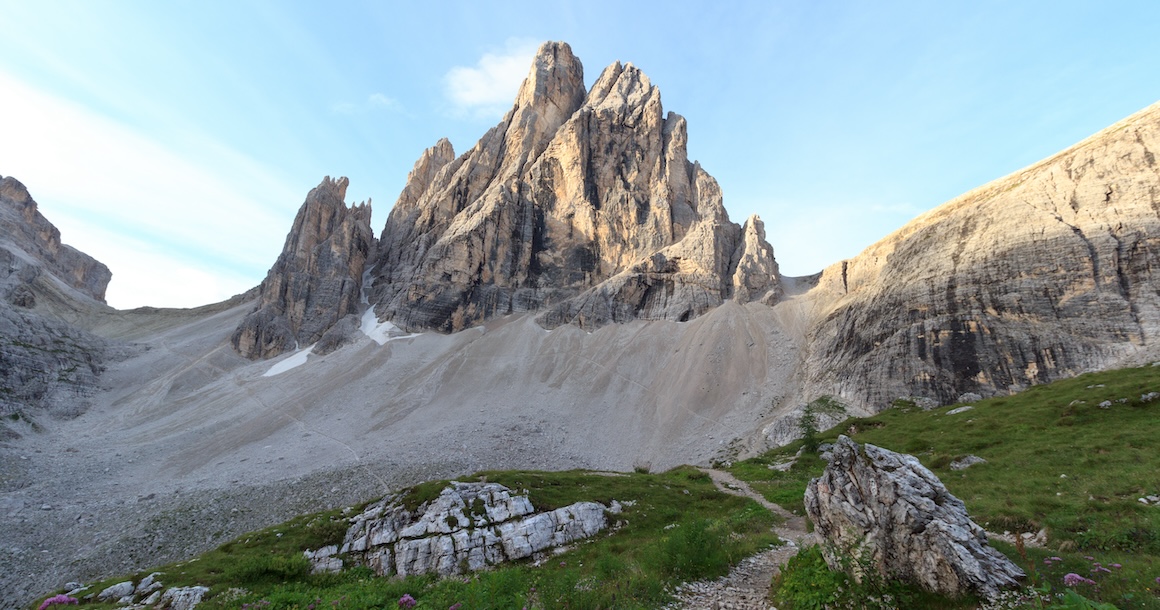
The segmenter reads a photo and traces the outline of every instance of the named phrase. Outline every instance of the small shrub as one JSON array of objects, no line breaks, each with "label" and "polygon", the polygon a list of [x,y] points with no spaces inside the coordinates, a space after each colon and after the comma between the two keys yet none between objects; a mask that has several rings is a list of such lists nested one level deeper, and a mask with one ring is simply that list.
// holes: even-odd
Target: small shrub
[{"label": "small shrub", "polygon": [[661,568],[667,574],[687,580],[697,580],[717,577],[727,572],[729,567],[729,560],[722,535],[716,530],[708,520],[702,519],[683,523],[672,529],[670,534],[659,547]]},{"label": "small shrub", "polygon": [[298,555],[287,556],[279,555],[260,555],[242,558],[226,569],[228,578],[235,582],[248,583],[266,583],[270,584],[305,580],[310,572],[311,564],[304,556]]}]

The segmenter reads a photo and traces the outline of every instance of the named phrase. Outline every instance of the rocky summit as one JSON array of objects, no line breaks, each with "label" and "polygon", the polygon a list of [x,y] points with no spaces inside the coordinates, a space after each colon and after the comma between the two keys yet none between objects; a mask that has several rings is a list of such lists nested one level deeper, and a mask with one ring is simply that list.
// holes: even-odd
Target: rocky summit
[{"label": "rocky summit", "polygon": [[687,156],[687,126],[681,115],[663,112],[659,89],[634,65],[617,63],[606,68],[589,91],[584,90],[582,65],[566,43],[543,44],[510,112],[469,151],[455,159],[445,139],[421,155],[385,225],[373,271],[372,301],[377,315],[409,330],[458,331],[498,315],[538,311],[540,323],[549,328],[573,322],[587,329],[635,319],[689,320],[729,299],[769,301],[777,297],[777,265],[756,217],[744,229],[729,221],[717,182]]},{"label": "rocky summit", "polygon": [[256,309],[241,322],[230,340],[240,354],[250,358],[267,358],[322,340],[325,347],[320,353],[331,351],[344,341],[346,335],[326,331],[344,329],[339,323],[346,315],[356,319],[360,313],[364,264],[374,245],[370,226],[371,210],[369,202],[348,208],[344,202],[348,180],[326,177],[319,186],[311,190],[296,217],[281,254],[259,287]]}]

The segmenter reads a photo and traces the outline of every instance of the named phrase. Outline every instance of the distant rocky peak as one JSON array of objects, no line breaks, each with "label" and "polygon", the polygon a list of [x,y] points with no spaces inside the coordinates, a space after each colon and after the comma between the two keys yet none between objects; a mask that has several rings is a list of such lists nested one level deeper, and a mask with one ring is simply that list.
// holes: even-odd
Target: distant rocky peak
[{"label": "distant rocky peak", "polygon": [[534,58],[528,75],[522,83],[514,105],[514,110],[529,109],[547,117],[552,117],[556,125],[562,124],[584,101],[586,92],[583,82],[583,66],[579,59],[574,56],[569,44],[561,42],[545,42],[538,50]]},{"label": "distant rocky peak", "polygon": [[538,158],[561,125],[571,117],[584,103],[587,95],[584,83],[582,63],[573,54],[568,44],[560,42],[545,42],[538,50],[528,75],[522,84],[513,107],[505,118],[503,167],[520,172],[525,165]]},{"label": "distant rocky peak", "polygon": [[[675,113],[664,114],[659,89],[634,65],[617,62],[604,70],[589,93],[584,91],[582,65],[565,43],[546,43],[539,49],[511,111],[470,150],[452,161],[450,146],[421,154],[382,232],[370,298],[379,316],[409,330],[434,329],[452,333],[496,315],[540,311],[544,326],[574,322],[590,327],[639,318],[688,320],[733,297],[735,281],[763,300],[778,280],[754,275],[775,268],[770,247],[745,249],[740,226],[729,221],[717,182],[687,156],[687,122]],[[738,275],[735,264],[744,258],[748,267]]]},{"label": "distant rocky peak", "polygon": [[[370,225],[372,205],[368,202],[347,207],[344,199],[349,180],[344,177],[334,180],[327,175],[319,185],[311,190],[299,210],[280,256],[260,286],[257,307],[239,325],[231,339],[235,349],[248,358],[267,358],[321,341],[333,328],[345,333],[353,323],[338,324],[346,318],[360,313],[362,278],[366,260],[373,250],[374,240]],[[333,347],[342,343],[344,336],[326,337],[325,344]]]},{"label": "distant rocky peak", "polygon": [[423,151],[407,178],[404,188],[392,209],[392,213],[409,211],[417,206],[419,200],[435,181],[436,175],[455,159],[454,149],[450,141],[446,138],[442,138],[433,146]]},{"label": "distant rocky peak", "polygon": [[586,106],[598,110],[627,111],[631,109],[639,110],[651,105],[659,113],[661,105],[660,92],[651,82],[645,73],[630,63],[622,64],[618,61],[604,69],[589,94]]},{"label": "distant rocky peak", "polygon": [[11,176],[0,178],[0,241],[10,240],[14,246],[33,258],[56,278],[87,296],[104,303],[106,289],[112,275],[106,266],[93,258],[61,242],[60,231],[38,211],[37,204],[21,182]]}]

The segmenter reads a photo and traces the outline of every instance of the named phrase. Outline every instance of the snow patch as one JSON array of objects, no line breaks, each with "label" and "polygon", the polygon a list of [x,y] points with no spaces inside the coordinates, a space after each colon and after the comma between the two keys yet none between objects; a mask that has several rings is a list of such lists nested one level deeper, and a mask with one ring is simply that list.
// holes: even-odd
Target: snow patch
[{"label": "snow patch", "polygon": [[306,363],[315,345],[311,345],[308,349],[298,351],[274,365],[261,376],[265,377],[269,377],[277,375],[302,365]]},{"label": "snow patch", "polygon": [[398,327],[389,321],[385,322],[379,322],[374,312],[374,307],[368,307],[361,318],[360,331],[381,346],[392,340],[407,338],[418,336],[421,333],[406,334]]}]

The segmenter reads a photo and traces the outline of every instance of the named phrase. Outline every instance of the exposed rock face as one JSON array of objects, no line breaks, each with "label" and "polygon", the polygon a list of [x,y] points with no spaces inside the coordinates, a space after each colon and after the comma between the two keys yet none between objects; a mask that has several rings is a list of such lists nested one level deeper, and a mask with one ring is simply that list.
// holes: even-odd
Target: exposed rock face
[{"label": "exposed rock face", "polygon": [[[79,299],[102,301],[111,275],[104,265],[61,242],[59,231],[38,211],[36,203],[22,184],[11,176],[0,180],[0,416],[19,414],[30,417],[42,410],[59,417],[74,417],[87,409],[87,399],[95,389],[105,356],[107,342],[43,310],[39,296],[61,291],[60,283],[77,292]],[[0,437],[17,434],[0,423]]]},{"label": "exposed rock face", "polygon": [[686,320],[737,295],[740,300],[777,298],[776,266],[756,220],[745,233],[727,218],[716,181],[687,158],[686,122],[681,116],[663,113],[658,89],[635,66],[617,63],[606,69],[586,95],[582,67],[566,43],[543,44],[510,112],[469,151],[455,160],[445,140],[421,156],[382,233],[373,294],[377,314],[407,329],[461,330],[493,315],[542,310],[541,322],[547,327],[572,322],[588,327],[640,318]]},{"label": "exposed rock face", "polygon": [[819,290],[830,292],[832,303],[826,317],[812,333],[811,383],[818,393],[838,394],[853,402],[880,408],[899,395],[931,396],[946,405],[965,392],[992,395],[1120,363],[1154,342],[1160,331],[1160,170],[1153,153],[1160,148],[1160,105],[1155,105],[1038,164],[980,188],[926,214],[852,259],[825,269]]},{"label": "exposed rock face", "polygon": [[[536,513],[527,497],[515,495],[506,487],[492,483],[452,483],[436,499],[421,506],[413,513],[392,496],[370,506],[354,520],[340,552],[372,568],[381,575],[437,573],[444,576],[461,573],[464,569],[473,571],[504,561],[526,558],[546,549],[567,544],[596,534],[606,526],[605,506],[594,502],[581,502],[547,512]],[[335,567],[333,549],[307,554],[322,570]]]},{"label": "exposed rock face", "polygon": [[964,504],[948,492],[939,479],[912,456],[900,454],[868,444],[861,446],[841,435],[823,476],[810,482],[804,495],[807,514],[824,540],[823,553],[831,569],[851,571],[860,579],[863,569],[871,569],[887,577],[910,581],[932,591],[954,596],[968,591],[992,599],[1003,589],[1017,586],[1024,573],[1012,562],[989,546],[984,531],[968,517]]},{"label": "exposed rock face", "polygon": [[[319,186],[311,190],[295,219],[282,253],[261,284],[257,308],[240,323],[232,338],[235,349],[244,356],[254,359],[272,357],[300,346],[312,345],[345,316],[359,313],[364,265],[373,248],[374,240],[370,227],[371,209],[369,202],[347,208],[344,201],[348,180],[326,177]],[[342,342],[329,341],[327,345],[338,345]]]},{"label": "exposed rock face", "polygon": [[[0,248],[7,241],[21,250],[61,281],[93,299],[103,303],[107,286],[112,274],[106,266],[80,251],[61,243],[59,230],[38,211],[36,202],[32,199],[24,185],[10,176],[0,179]],[[12,301],[12,296],[8,293],[7,300]]]}]

